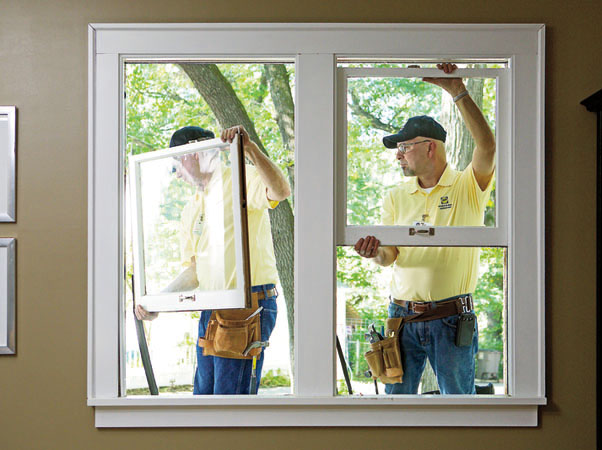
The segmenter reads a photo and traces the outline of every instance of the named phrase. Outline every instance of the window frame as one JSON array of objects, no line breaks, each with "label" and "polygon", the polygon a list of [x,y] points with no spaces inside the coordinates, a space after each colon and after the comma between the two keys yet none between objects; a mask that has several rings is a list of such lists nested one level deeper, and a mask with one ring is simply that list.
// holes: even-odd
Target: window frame
[{"label": "window frame", "polygon": [[[96,427],[163,426],[434,426],[536,426],[538,405],[545,404],[544,323],[544,58],[545,29],[543,25],[351,24],[90,24],[89,29],[89,133],[88,360],[88,405],[95,407]],[[511,60],[512,123],[510,169],[512,173],[509,237],[515,250],[508,271],[515,281],[513,294],[530,301],[514,302],[509,309],[509,354],[514,355],[514,363],[509,366],[509,397],[425,396],[334,397],[336,366],[334,346],[336,281],[335,183],[336,177],[336,149],[341,147],[336,131],[337,111],[336,103],[337,57],[441,59],[500,58]],[[121,333],[122,299],[123,165],[124,139],[123,64],[127,58],[255,58],[296,57],[295,151],[295,220],[295,396],[142,398],[119,397],[119,337]],[[530,215],[517,216],[514,211],[532,211]]]},{"label": "window frame", "polygon": [[[181,145],[177,149],[171,148],[129,156],[129,186],[132,212],[131,216],[133,236],[132,235],[134,274],[134,287],[136,303],[144,306],[149,311],[172,312],[199,311],[202,304],[202,309],[215,309],[244,308],[251,304],[249,267],[248,254],[248,240],[246,222],[242,220],[246,211],[246,187],[240,185],[244,162],[242,149],[239,145],[239,137],[237,134],[231,143],[224,143],[219,138]],[[220,151],[230,150],[232,169],[231,184],[236,280],[240,280],[235,288],[216,291],[191,290],[187,291],[158,292],[151,295],[147,294],[146,271],[144,252],[146,247],[145,243],[142,197],[142,174],[141,165],[150,161],[187,155],[198,152],[216,149]],[[193,303],[183,300],[182,297],[193,297]]]},{"label": "window frame", "polygon": [[[509,246],[509,192],[511,184],[511,174],[509,169],[511,152],[508,137],[511,125],[511,67],[501,69],[458,69],[452,74],[443,74],[438,69],[426,68],[337,68],[337,135],[336,168],[337,172],[336,195],[336,246],[353,246],[359,238],[369,235],[376,235],[383,245],[412,246]],[[409,233],[411,228],[419,228],[412,226],[353,225],[347,224],[347,96],[347,80],[351,78],[406,78],[439,77],[451,78],[458,76],[465,78],[495,78],[497,91],[496,112],[496,165],[495,176],[497,184],[496,193],[496,224],[492,227],[428,227],[436,230],[434,235],[417,234],[413,235]],[[384,151],[382,146],[376,151]]]}]

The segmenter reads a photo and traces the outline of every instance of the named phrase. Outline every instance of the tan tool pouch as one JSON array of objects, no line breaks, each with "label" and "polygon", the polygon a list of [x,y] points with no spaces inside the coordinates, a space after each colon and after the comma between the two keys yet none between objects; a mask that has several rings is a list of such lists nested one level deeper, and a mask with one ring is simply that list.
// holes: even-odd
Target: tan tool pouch
[{"label": "tan tool pouch", "polygon": [[203,354],[206,356],[210,355],[234,359],[251,359],[261,353],[262,349],[258,348],[252,349],[245,357],[243,354],[246,348],[253,342],[261,340],[260,314],[253,315],[257,310],[257,308],[214,310],[208,323],[206,332],[204,337],[199,339],[198,345],[203,348]]},{"label": "tan tool pouch", "polygon": [[386,338],[375,342],[371,344],[371,351],[365,353],[365,357],[372,373],[373,379],[380,379],[384,384],[402,383],[403,369],[401,359],[401,353],[399,341],[399,335],[403,318],[391,318],[386,321]]}]

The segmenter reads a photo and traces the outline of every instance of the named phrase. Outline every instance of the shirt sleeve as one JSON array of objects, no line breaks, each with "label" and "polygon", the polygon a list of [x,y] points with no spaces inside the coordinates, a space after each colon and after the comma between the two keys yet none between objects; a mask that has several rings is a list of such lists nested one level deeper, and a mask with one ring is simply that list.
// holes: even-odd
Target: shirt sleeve
[{"label": "shirt sleeve", "polygon": [[460,175],[460,182],[462,191],[468,204],[477,211],[483,211],[490,196],[491,191],[493,187],[495,178],[495,171],[488,184],[484,190],[481,189],[475,177],[473,167],[471,162]]},{"label": "shirt sleeve", "polygon": [[280,202],[269,200],[267,194],[267,187],[261,178],[257,170],[254,166],[247,164],[246,167],[247,191],[247,197],[249,209],[261,210],[264,209],[274,209]]}]

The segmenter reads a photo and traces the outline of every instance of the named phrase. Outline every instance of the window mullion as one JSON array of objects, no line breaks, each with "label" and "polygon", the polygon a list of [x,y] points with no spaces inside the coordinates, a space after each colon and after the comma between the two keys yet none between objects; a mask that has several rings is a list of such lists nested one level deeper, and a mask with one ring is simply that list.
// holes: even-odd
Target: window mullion
[{"label": "window mullion", "polygon": [[334,54],[301,54],[297,56],[296,109],[296,198],[295,228],[296,232],[295,247],[296,260],[295,269],[295,344],[295,366],[296,394],[306,396],[329,396],[333,394],[334,367],[334,293],[335,289],[334,202],[334,185],[333,181],[334,161]]}]

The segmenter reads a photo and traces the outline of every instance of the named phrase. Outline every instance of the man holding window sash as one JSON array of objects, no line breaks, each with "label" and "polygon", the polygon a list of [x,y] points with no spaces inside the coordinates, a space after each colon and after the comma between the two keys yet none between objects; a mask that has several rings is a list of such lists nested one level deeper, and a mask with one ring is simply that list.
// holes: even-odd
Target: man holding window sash
[{"label": "man holding window sash", "polygon": [[[400,337],[404,373],[402,383],[386,384],[387,394],[416,394],[427,357],[432,365],[442,394],[474,394],[475,355],[478,350],[478,330],[471,323],[468,338],[459,343],[456,334],[464,317],[472,317],[472,296],[478,277],[479,249],[467,247],[379,247],[380,241],[375,236],[368,236],[356,242],[355,249],[360,256],[372,259],[381,266],[393,266],[389,317],[410,317],[417,314],[434,315],[432,320],[404,323]],[[483,226],[485,207],[493,185],[496,143],[494,136],[481,111],[471,98],[461,78],[427,78],[423,80],[439,86],[451,95],[476,145],[471,163],[461,172],[451,169],[446,159],[445,146],[446,132],[440,124],[428,116],[411,117],[398,134],[383,137],[384,147],[397,149],[397,160],[406,179],[386,194],[383,206],[382,225]],[[444,63],[436,66],[447,74],[457,69],[455,64]]]},{"label": "man holding window sash", "polygon": [[[221,209],[232,210],[231,170],[218,170],[220,165],[219,156],[208,151],[185,155],[178,160],[175,168],[177,176],[196,187],[196,192],[182,211],[180,229],[180,255],[185,268],[175,280],[165,289],[169,292],[185,291],[200,288],[204,290],[231,289],[235,283],[235,268],[233,223],[224,223],[222,240],[208,235],[211,210],[208,198],[212,189],[224,190]],[[246,166],[250,265],[252,292],[259,296],[258,305],[263,308],[260,313],[261,341],[268,341],[275,324],[277,307],[275,286],[278,280],[269,219],[267,210],[275,207],[290,195],[290,188],[282,173],[270,159],[264,155],[241,125],[221,131],[221,140],[230,143],[239,132],[246,155],[254,164]],[[235,359],[204,355],[203,349],[197,345],[197,367],[195,375],[193,393],[199,395],[249,394],[250,383],[253,361],[249,359]],[[197,127],[188,126],[176,131],[170,140],[170,147],[186,144],[191,141],[214,138],[213,132]],[[212,311],[202,311],[199,323],[199,338],[204,337]],[[149,312],[137,304],[136,315],[140,320],[153,320],[159,314]],[[260,381],[264,352],[260,352],[256,362],[257,386]],[[213,267],[216,254],[221,254],[222,264],[217,268]]]}]

